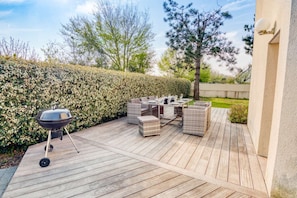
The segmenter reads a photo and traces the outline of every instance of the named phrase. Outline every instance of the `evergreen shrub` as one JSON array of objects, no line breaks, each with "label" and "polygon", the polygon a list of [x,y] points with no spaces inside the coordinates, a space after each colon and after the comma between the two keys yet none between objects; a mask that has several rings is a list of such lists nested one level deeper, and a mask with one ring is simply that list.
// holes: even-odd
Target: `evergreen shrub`
[{"label": "evergreen shrub", "polygon": [[238,123],[245,124],[247,123],[248,113],[248,105],[244,104],[235,104],[231,106],[229,110],[229,120],[233,123]]},{"label": "evergreen shrub", "polygon": [[92,67],[84,67],[75,65],[53,65],[41,62],[39,63],[20,60],[13,60],[4,57],[0,57],[0,84],[1,88],[0,97],[0,151],[2,151],[16,147],[25,147],[43,141],[47,138],[47,131],[36,123],[35,117],[40,110],[49,109],[53,103],[58,102],[60,107],[69,109],[75,118],[67,127],[70,132],[73,132],[99,124],[103,122],[125,116],[127,111],[126,104],[129,99],[138,97],[156,95],[160,96],[169,94],[176,95],[182,94],[188,97],[190,90],[190,81],[182,79],[158,77],[134,73],[127,73],[101,69]]}]

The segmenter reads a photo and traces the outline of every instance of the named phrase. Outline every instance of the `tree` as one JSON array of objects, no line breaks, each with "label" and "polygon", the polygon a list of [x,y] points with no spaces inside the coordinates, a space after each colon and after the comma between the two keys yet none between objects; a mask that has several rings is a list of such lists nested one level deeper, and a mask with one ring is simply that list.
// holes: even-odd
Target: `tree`
[{"label": "tree", "polygon": [[249,83],[249,82],[251,78],[251,72],[252,66],[250,63],[247,68],[244,70],[243,70],[236,75],[235,79],[236,83],[241,84]]},{"label": "tree", "polygon": [[228,41],[224,34],[220,31],[220,27],[222,26],[225,19],[230,19],[231,15],[227,12],[222,12],[220,8],[210,12],[202,12],[192,7],[192,3],[185,6],[179,6],[174,0],[168,0],[163,3],[164,10],[167,15],[163,21],[168,22],[171,29],[166,34],[167,38],[169,38],[167,45],[173,49],[182,51],[184,55],[184,58],[192,60],[195,64],[195,69],[194,98],[195,100],[199,100],[199,89],[200,73],[201,61],[204,56],[212,56],[216,58],[220,61],[225,61],[227,66],[236,63],[235,55],[238,54],[238,49],[232,46],[232,42]]},{"label": "tree", "polygon": [[[179,78],[184,78],[190,80],[192,83],[195,79],[194,65],[193,61],[187,60],[185,60],[182,56],[184,55],[172,49],[169,48],[162,54],[161,59],[158,63],[158,65],[161,71],[163,71],[168,74],[166,75],[173,76]],[[208,81],[210,77],[210,65],[206,64],[207,63],[202,62],[200,70],[200,82],[208,82]]]},{"label": "tree", "polygon": [[129,71],[132,72],[145,73],[148,69],[151,64],[151,61],[153,57],[154,53],[149,51],[147,52],[139,53],[132,55],[131,59],[128,66],[129,66]]},{"label": "tree", "polygon": [[211,70],[210,65],[203,63],[201,68],[200,71],[200,82],[204,83],[208,83],[210,80],[211,74]]},{"label": "tree", "polygon": [[46,61],[50,63],[68,63],[69,61],[66,51],[67,51],[64,47],[64,45],[55,41],[49,41],[46,45],[45,47],[41,48],[41,50],[43,53]]},{"label": "tree", "polygon": [[71,19],[69,24],[63,25],[62,33],[66,39],[70,40],[69,45],[72,46],[76,50],[84,53],[88,50],[93,53],[101,54],[101,61],[107,58],[108,68],[123,71],[129,71],[144,72],[148,67],[153,54],[150,51],[150,43],[155,35],[151,31],[152,27],[148,22],[148,14],[145,12],[139,12],[137,8],[131,4],[127,4],[123,5],[119,4],[116,5],[112,4],[108,1],[101,1],[99,0],[97,5],[98,9],[94,14],[94,18],[90,20],[86,18],[78,17]]},{"label": "tree", "polygon": [[174,65],[176,64],[176,56],[175,51],[169,48],[162,54],[160,61],[157,64],[161,71],[166,72],[165,74],[169,76],[174,76],[174,70],[170,68]]},{"label": "tree", "polygon": [[38,55],[34,49],[31,49],[28,42],[26,43],[22,41],[10,37],[9,41],[8,41],[4,38],[3,37],[1,41],[0,39],[0,56],[6,56],[10,57],[19,58],[27,60],[31,60],[35,61],[39,60],[39,59]]},{"label": "tree", "polygon": [[87,65],[95,65],[99,67],[106,67],[107,59],[106,55],[104,54],[103,50],[99,44],[99,37],[96,33],[95,25],[90,22],[88,18],[84,17],[77,16],[70,19],[68,24],[62,25],[62,29],[60,31],[64,38],[64,45],[68,46],[67,52],[68,62],[72,64]]},{"label": "tree", "polygon": [[158,63],[160,70],[166,72],[166,74],[170,76],[187,78],[188,73],[193,69],[190,68],[194,65],[193,64],[192,62],[186,62],[181,56],[183,55],[177,51],[174,50],[169,48],[163,53],[161,59]]},{"label": "tree", "polygon": [[[245,45],[244,49],[245,49],[246,54],[248,54],[252,56],[253,54],[253,50],[254,34],[254,24],[246,25],[248,24],[244,25],[244,30],[249,33],[244,37],[243,36],[242,41],[244,41]],[[255,20],[255,15],[254,17],[254,22]]]},{"label": "tree", "polygon": [[[243,36],[242,41],[244,41],[245,45],[244,47],[246,55],[247,54],[253,56],[253,51],[254,33],[254,23],[249,25],[248,24],[244,25],[244,30],[249,33],[244,37]],[[241,70],[236,76],[236,82],[240,84],[247,83],[248,83],[251,77],[251,70],[252,66],[250,63],[245,70]],[[254,15],[253,21],[255,22],[255,17]]]}]

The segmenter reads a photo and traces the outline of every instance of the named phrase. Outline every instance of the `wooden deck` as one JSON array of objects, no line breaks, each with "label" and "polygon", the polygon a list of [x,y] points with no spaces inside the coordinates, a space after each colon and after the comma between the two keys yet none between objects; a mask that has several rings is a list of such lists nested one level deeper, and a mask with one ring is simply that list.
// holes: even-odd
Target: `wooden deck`
[{"label": "wooden deck", "polygon": [[23,159],[5,192],[3,197],[56,197],[154,197],[228,197],[232,198],[239,197],[268,197],[261,167],[266,167],[266,159],[256,156],[252,142],[246,125],[230,123],[227,118],[227,109],[212,108],[212,117],[211,126],[208,132],[203,138],[184,134],[178,124],[174,122],[162,128],[160,136],[143,137],[139,135],[137,125],[127,124],[126,117],[71,134],[81,153],[76,152],[66,135],[62,142],[58,139],[51,140],[54,149],[48,156],[52,163],[46,168],[39,167],[39,160],[44,157],[44,150],[45,142],[29,147]]}]

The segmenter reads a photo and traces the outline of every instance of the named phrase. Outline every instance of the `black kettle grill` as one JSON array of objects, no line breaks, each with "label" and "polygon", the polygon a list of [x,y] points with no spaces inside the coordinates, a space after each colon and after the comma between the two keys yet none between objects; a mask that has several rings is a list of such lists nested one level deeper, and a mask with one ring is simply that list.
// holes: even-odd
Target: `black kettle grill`
[{"label": "black kettle grill", "polygon": [[68,131],[65,127],[67,125],[71,122],[73,118],[69,110],[64,108],[58,108],[57,104],[54,104],[51,109],[40,111],[36,117],[38,124],[44,128],[49,130],[48,135],[47,144],[45,147],[45,157],[40,160],[39,165],[42,167],[46,167],[50,164],[50,160],[47,156],[48,152],[52,151],[54,147],[50,144],[50,140],[54,137],[60,137],[62,141],[63,133],[63,129],[64,129],[76,150],[79,154],[79,152],[75,144]]}]

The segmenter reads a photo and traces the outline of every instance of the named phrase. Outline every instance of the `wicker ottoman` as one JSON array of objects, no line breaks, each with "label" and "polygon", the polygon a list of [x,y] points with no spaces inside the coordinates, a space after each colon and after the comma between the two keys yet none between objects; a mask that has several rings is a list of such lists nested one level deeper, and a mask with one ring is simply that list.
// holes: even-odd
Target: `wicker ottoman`
[{"label": "wicker ottoman", "polygon": [[139,132],[142,136],[147,137],[145,136],[160,135],[160,120],[154,116],[138,116],[139,124]]}]

